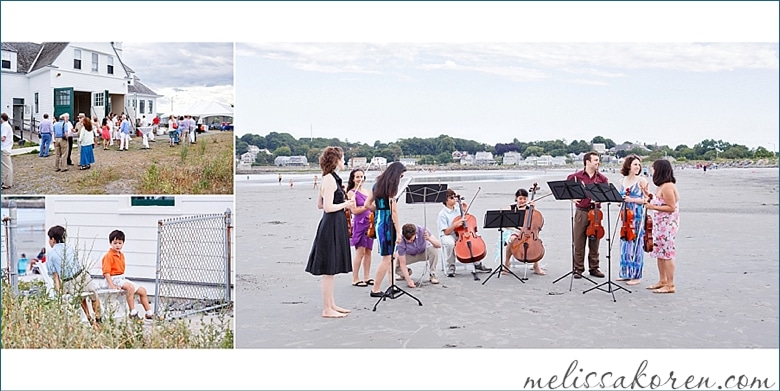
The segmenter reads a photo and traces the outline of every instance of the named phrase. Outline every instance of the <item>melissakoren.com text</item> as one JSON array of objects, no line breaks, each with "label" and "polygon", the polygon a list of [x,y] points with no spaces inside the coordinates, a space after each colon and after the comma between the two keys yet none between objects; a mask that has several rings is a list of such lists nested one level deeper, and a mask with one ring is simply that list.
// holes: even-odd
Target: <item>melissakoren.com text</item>
[{"label": "melissakoren.com text", "polygon": [[578,360],[573,360],[563,376],[554,375],[547,378],[535,378],[531,376],[527,377],[522,389],[635,389],[688,390],[707,389],[730,390],[760,390],[777,389],[776,379],[755,377],[739,374],[723,374],[719,380],[711,377],[679,374],[672,371],[668,373],[659,374],[647,373],[648,360],[642,361],[638,366],[636,372],[628,374],[621,374],[608,371],[587,371],[579,366]]}]

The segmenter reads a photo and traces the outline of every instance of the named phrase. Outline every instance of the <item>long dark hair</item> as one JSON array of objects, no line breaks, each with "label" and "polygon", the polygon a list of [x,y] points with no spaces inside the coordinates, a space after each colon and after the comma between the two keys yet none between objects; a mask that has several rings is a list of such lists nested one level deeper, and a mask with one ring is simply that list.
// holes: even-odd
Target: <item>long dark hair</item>
[{"label": "long dark hair", "polygon": [[354,168],[350,173],[347,187],[346,192],[348,192],[354,188],[356,187],[355,178],[355,173],[359,171],[364,173],[364,181],[365,179],[365,173],[363,169],[359,168]]},{"label": "long dark hair", "polygon": [[677,183],[673,173],[673,169],[671,164],[668,160],[664,159],[654,160],[652,167],[653,169],[653,183],[657,186],[670,182],[673,183]]},{"label": "long dark hair", "polygon": [[373,193],[375,198],[384,198],[388,199],[396,196],[400,182],[401,176],[406,170],[405,166],[399,162],[392,162],[382,174],[377,177]]}]

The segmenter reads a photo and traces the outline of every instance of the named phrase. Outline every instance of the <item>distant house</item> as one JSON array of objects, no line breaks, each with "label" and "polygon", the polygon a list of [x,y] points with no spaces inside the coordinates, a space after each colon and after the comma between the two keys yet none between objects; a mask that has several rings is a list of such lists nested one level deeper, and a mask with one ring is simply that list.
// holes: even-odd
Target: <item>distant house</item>
[{"label": "distant house", "polygon": [[506,152],[503,156],[503,165],[518,165],[523,160],[522,156],[519,152],[509,151],[511,152]]},{"label": "distant house", "polygon": [[4,109],[14,120],[14,126],[19,127],[24,122],[28,124],[33,117],[38,123],[46,112],[53,119],[64,113],[69,113],[72,122],[78,113],[104,118],[111,112],[129,114],[132,124],[144,115],[150,120],[156,115],[157,99],[162,97],[143,84],[132,69],[122,61],[122,45],[118,42],[81,43],[65,42],[49,42],[40,44],[27,42],[2,42],[2,92],[1,103]]},{"label": "distant house", "polygon": [[494,165],[497,163],[496,162],[491,152],[476,152],[474,160],[474,164],[477,165]]},{"label": "distant house", "polygon": [[567,163],[567,158],[564,156],[557,156],[552,159],[552,165],[559,166],[566,165]]},{"label": "distant house", "polygon": [[243,154],[242,153],[240,160],[241,164],[247,164],[251,165],[256,159],[257,153],[247,152]]},{"label": "distant house", "polygon": [[402,158],[398,160],[407,167],[414,166],[418,165],[417,164],[417,159],[413,158]]},{"label": "distant house", "polygon": [[474,156],[466,154],[463,154],[459,160],[461,165],[474,165]]},{"label": "distant house", "polygon": [[352,168],[365,168],[367,165],[367,158],[365,157],[351,157],[348,166]]},{"label": "distant house", "polygon": [[[254,145],[248,145],[247,150],[247,152],[252,153],[255,155],[256,155],[260,152],[260,148]],[[267,149],[266,150],[267,152]]]},{"label": "distant house", "polygon": [[373,157],[370,163],[368,168],[383,168],[387,166],[387,159],[383,157]]},{"label": "distant house", "polygon": [[456,150],[457,151],[453,151],[451,156],[453,161],[454,160],[457,161],[468,155],[468,152],[466,151],[461,152]]},{"label": "distant house", "polygon": [[606,145],[603,143],[593,143],[592,146],[593,150],[599,153],[600,155],[606,153]]},{"label": "distant house", "polygon": [[277,166],[308,166],[309,164],[305,156],[279,156],[274,159],[274,164]]}]

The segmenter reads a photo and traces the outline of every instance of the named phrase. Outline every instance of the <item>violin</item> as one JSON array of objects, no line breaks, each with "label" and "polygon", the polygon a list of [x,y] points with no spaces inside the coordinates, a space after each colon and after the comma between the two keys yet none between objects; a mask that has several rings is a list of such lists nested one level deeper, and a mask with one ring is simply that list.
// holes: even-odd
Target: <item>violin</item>
[{"label": "violin", "polygon": [[588,212],[588,216],[589,224],[586,230],[586,234],[590,240],[600,239],[604,237],[605,231],[601,223],[603,216],[603,212],[601,212],[599,204],[592,201],[591,210]]},{"label": "violin", "polygon": [[[457,198],[461,216],[462,224],[454,229],[458,237],[455,243],[455,247],[454,251],[457,259],[463,263],[471,263],[481,261],[486,255],[486,246],[484,241],[477,233],[477,224],[475,216],[467,213],[468,211],[464,212],[460,197]],[[481,189],[479,187],[477,194]]]},{"label": "violin", "polygon": [[[622,206],[623,210],[620,215],[623,221],[620,231],[620,239],[627,241],[634,241],[636,238],[636,234],[633,222],[634,218],[634,214],[632,210],[626,206],[625,201]],[[630,189],[626,187],[626,195],[630,194]]]},{"label": "violin", "polygon": [[[348,237],[351,238],[352,236],[352,214],[349,208],[344,208],[344,212],[345,212],[348,230]],[[346,192],[346,188],[342,184],[342,189],[344,190],[345,194],[345,199],[349,199],[348,193]]]},{"label": "violin", "polygon": [[376,239],[375,220],[375,216],[374,211],[371,211],[369,215],[369,227],[367,233],[367,237],[372,239]]},{"label": "violin", "polygon": [[[643,245],[643,250],[646,252],[652,252],[654,247],[653,238],[653,224],[649,214],[645,206],[644,219],[645,229],[645,233]],[[648,193],[648,201],[652,200],[653,195]]]},{"label": "violin", "polygon": [[[544,223],[544,219],[541,213],[534,206],[529,203],[525,213],[523,226],[518,236],[511,242],[511,250],[513,255],[518,261],[530,263],[538,261],[543,258],[545,251],[542,241],[539,237],[539,233]],[[531,201],[533,201],[538,187],[535,181],[531,190]]]}]

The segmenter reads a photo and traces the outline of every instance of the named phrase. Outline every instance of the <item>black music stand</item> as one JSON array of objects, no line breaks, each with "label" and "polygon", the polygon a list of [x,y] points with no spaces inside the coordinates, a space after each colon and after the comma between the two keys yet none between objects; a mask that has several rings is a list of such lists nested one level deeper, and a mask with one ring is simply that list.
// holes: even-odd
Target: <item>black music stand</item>
[{"label": "black music stand", "polygon": [[[395,284],[395,251],[391,256],[391,266],[388,272],[391,284],[385,291],[381,298],[378,299],[373,308],[374,313],[375,312],[379,303],[387,299],[395,299],[404,295],[406,295],[413,299],[421,306],[423,305],[421,301]],[[404,191],[407,191],[407,201],[409,196],[408,191],[412,188],[408,184],[411,180],[411,177],[407,182],[407,185],[404,190],[400,191],[396,198],[396,203]]]},{"label": "black music stand", "polygon": [[[406,187],[406,204],[417,204],[422,203],[424,210],[424,228],[427,229],[427,212],[426,203],[443,203],[446,199],[446,193],[448,188],[447,184],[437,183],[439,184],[411,184]],[[417,282],[417,286],[422,286],[425,273],[422,273]],[[435,271],[430,269],[429,273],[433,273]]]},{"label": "black music stand", "polygon": [[493,211],[486,211],[483,228],[498,228],[499,232],[499,246],[502,249],[499,262],[501,267],[495,269],[482,284],[483,286],[489,281],[491,277],[497,274],[497,278],[500,278],[500,272],[504,270],[511,274],[522,283],[526,282],[504,265],[504,256],[503,227],[512,228],[520,227],[523,223],[525,215],[525,210],[495,210]]},{"label": "black music stand", "polygon": [[[589,184],[585,185],[585,190],[589,198],[596,202],[602,203],[607,202],[607,228],[606,233],[611,232],[610,209],[611,203],[622,203],[623,199],[619,192],[612,183],[599,183],[597,184]],[[608,247],[607,259],[608,265],[608,277],[606,282],[599,284],[584,291],[583,294],[596,289],[612,294],[613,302],[617,302],[614,293],[616,291],[615,286],[619,290],[624,290],[631,293],[631,291],[613,282],[611,278],[611,255],[612,241],[608,233],[606,236]],[[606,288],[602,287],[606,284]]]},{"label": "black music stand", "polygon": [[[565,180],[563,181],[551,181],[547,182],[556,200],[570,200],[587,198],[584,188],[580,182]],[[571,275],[570,284],[570,291],[572,290],[574,273],[576,273],[574,262],[575,251],[574,246],[574,205],[572,202],[571,207],[571,270],[552,282],[554,284],[566,277]],[[582,273],[578,273],[581,277],[589,281],[595,285],[597,283],[586,276]]]}]

